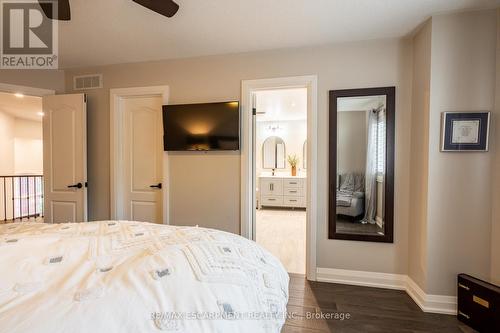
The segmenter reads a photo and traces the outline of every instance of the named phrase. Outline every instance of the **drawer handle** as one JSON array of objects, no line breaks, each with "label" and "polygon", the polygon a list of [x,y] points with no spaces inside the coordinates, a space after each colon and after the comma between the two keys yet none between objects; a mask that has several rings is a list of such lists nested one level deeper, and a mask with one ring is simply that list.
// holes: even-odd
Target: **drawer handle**
[{"label": "drawer handle", "polygon": [[477,296],[473,295],[473,301],[478,304],[486,308],[489,308],[489,302],[486,300]]},{"label": "drawer handle", "polygon": [[459,283],[458,285],[459,287],[464,289],[468,291],[470,290],[470,288],[464,285]]},{"label": "drawer handle", "polygon": [[470,316],[469,316],[464,313],[460,311],[458,311],[458,314],[466,318],[466,319],[470,319]]},{"label": "drawer handle", "polygon": [[289,184],[293,185],[297,185],[297,182],[289,182]]},{"label": "drawer handle", "polygon": [[276,199],[267,199],[270,201],[276,201]]},{"label": "drawer handle", "polygon": [[297,191],[295,189],[294,191],[290,190],[289,193],[297,193]]},{"label": "drawer handle", "polygon": [[288,201],[293,202],[297,202],[297,200],[293,200],[291,199]]}]

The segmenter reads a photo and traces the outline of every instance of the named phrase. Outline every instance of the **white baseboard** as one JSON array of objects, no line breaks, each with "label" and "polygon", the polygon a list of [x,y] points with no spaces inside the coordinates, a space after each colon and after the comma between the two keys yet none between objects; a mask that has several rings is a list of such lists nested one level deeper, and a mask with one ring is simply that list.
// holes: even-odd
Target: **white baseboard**
[{"label": "white baseboard", "polygon": [[317,281],[353,285],[382,288],[387,289],[405,290],[407,293],[424,312],[456,315],[457,303],[457,298],[453,296],[433,295],[425,293],[409,276],[401,274],[394,274],[374,272],[359,271],[324,268],[317,268]]},{"label": "white baseboard", "polygon": [[405,290],[407,277],[406,275],[391,274],[374,272],[357,271],[325,268],[317,268],[317,281],[354,285],[392,289]]},{"label": "white baseboard", "polygon": [[408,294],[417,304],[424,312],[446,314],[453,315],[457,315],[457,297],[453,296],[437,295],[427,294],[409,277],[407,277],[407,286],[406,291]]}]

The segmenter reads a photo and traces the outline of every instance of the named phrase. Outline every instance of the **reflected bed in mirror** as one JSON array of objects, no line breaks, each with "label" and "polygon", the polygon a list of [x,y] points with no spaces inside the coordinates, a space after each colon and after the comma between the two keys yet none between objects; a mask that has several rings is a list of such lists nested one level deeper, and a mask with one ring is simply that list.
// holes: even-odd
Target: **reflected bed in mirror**
[{"label": "reflected bed in mirror", "polygon": [[394,142],[395,87],[379,88],[355,89],[330,91],[330,121],[329,174],[330,178],[329,209],[329,238],[336,239],[387,242],[393,242],[393,208]]}]

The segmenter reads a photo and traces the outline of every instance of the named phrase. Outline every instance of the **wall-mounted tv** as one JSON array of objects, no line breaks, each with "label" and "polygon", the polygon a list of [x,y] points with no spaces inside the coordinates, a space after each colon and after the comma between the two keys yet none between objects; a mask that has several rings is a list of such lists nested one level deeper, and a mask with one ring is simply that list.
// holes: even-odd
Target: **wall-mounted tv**
[{"label": "wall-mounted tv", "polygon": [[228,102],[197,104],[168,105],[163,106],[164,144],[164,151],[199,151],[230,150],[235,151],[239,150],[239,137],[240,129],[239,102],[238,101]]}]

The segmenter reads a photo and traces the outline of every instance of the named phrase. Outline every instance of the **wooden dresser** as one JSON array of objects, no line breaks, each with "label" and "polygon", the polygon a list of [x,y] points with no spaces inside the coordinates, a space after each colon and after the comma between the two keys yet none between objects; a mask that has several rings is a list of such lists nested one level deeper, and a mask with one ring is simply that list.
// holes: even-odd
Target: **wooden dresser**
[{"label": "wooden dresser", "polygon": [[473,328],[482,333],[496,333],[500,332],[500,287],[494,285],[465,274],[458,274],[458,311],[457,315],[458,319]]},{"label": "wooden dresser", "polygon": [[291,177],[271,176],[259,177],[259,207],[289,207],[306,208],[306,177],[302,176]]}]

